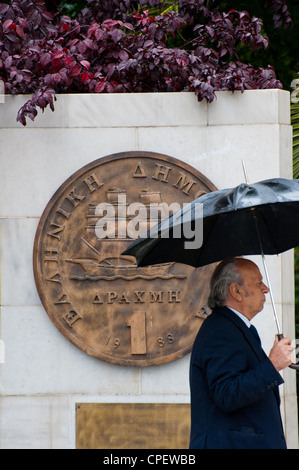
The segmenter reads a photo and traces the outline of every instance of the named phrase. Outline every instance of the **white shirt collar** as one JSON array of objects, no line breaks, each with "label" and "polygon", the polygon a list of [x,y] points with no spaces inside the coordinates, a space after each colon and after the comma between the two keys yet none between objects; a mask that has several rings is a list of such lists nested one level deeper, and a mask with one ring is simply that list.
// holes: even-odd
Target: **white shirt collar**
[{"label": "white shirt collar", "polygon": [[251,324],[248,318],[246,317],[242,314],[236,310],[230,307],[226,307],[228,308],[232,311],[240,318],[244,321],[248,328],[252,325]]}]

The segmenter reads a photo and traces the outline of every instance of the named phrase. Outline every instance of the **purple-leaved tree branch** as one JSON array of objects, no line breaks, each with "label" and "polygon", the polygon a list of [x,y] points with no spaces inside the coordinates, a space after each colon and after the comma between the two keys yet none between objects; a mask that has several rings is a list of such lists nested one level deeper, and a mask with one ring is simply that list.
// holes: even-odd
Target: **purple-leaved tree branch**
[{"label": "purple-leaved tree branch", "polygon": [[[225,13],[218,10],[217,1],[207,2],[203,0],[178,0],[176,9],[165,8],[167,3],[159,0],[139,0],[139,2],[127,0],[104,0],[100,3],[96,0],[89,0],[88,5],[74,20],[59,13],[53,14],[47,10],[42,0],[19,0],[0,4],[0,79],[5,83],[5,92],[9,94],[30,94],[32,98],[18,111],[17,120],[25,126],[27,117],[33,121],[37,114],[37,108],[44,110],[48,105],[53,111],[56,95],[63,93],[103,93],[176,92],[193,91],[200,100],[212,101],[217,90],[238,90],[270,88],[283,88],[271,66],[256,69],[250,64],[241,62],[238,56],[238,46],[249,47],[253,49],[268,48],[268,39],[262,34],[262,19],[250,17],[248,13],[231,10]],[[276,26],[288,25],[291,21],[285,1],[268,1]],[[189,33],[188,40],[184,39],[184,30],[187,26]]]}]

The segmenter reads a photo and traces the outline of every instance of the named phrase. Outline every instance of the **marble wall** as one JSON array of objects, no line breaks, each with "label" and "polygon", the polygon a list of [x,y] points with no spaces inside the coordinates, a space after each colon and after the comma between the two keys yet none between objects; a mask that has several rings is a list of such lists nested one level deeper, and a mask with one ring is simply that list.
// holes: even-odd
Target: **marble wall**
[{"label": "marble wall", "polygon": [[[0,448],[75,448],[75,402],[144,402],[189,403],[189,386],[188,381],[189,355],[165,365],[139,369],[108,364],[85,354],[61,335],[43,309],[35,285],[32,266],[33,241],[40,216],[52,195],[69,176],[86,164],[102,156],[124,151],[135,150],[158,152],[183,160],[200,171],[220,189],[237,185],[245,180],[241,161],[245,161],[249,182],[275,177],[292,178],[292,132],[290,124],[289,93],[281,90],[261,90],[242,93],[219,92],[213,104],[199,103],[192,93],[176,93],[101,95],[59,95],[53,113],[47,109],[25,127],[16,122],[17,111],[29,96],[6,96],[0,106],[0,184],[1,322],[0,337],[2,352],[0,364]],[[294,339],[293,253],[289,252],[279,257],[269,257],[268,265],[279,317],[285,334]],[[281,389],[283,418],[289,447],[297,448],[297,411],[295,373],[289,369],[283,372],[285,383]],[[262,314],[256,318],[255,323],[261,335],[265,350],[269,352],[276,331],[269,300]],[[260,257],[253,257],[254,261],[261,265]]]}]

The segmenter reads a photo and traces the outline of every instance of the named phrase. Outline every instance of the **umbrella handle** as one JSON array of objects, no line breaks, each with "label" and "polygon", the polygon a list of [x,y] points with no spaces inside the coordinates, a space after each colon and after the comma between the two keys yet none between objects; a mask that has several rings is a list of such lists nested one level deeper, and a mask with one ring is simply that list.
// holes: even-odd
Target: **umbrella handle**
[{"label": "umbrella handle", "polygon": [[[295,370],[299,370],[299,363],[294,364],[293,362],[289,367],[290,368]],[[279,342],[284,336],[283,334],[279,334],[277,335],[278,337]]]}]

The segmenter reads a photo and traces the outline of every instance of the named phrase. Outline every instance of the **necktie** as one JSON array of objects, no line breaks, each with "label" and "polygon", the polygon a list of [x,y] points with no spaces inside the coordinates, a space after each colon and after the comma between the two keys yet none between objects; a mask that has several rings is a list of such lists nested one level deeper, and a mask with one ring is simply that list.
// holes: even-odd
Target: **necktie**
[{"label": "necktie", "polygon": [[253,326],[255,325],[251,325],[250,328],[250,329],[254,336],[257,341],[258,341],[259,345],[261,345],[261,341],[258,333],[255,327]]}]

